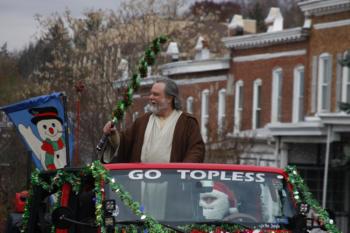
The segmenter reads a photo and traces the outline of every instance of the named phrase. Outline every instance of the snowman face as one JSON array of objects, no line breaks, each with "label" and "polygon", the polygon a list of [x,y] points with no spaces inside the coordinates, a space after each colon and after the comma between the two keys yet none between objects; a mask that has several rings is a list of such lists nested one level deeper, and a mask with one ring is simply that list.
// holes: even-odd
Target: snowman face
[{"label": "snowman face", "polygon": [[63,128],[61,122],[55,119],[49,119],[45,120],[42,120],[37,123],[37,127],[40,137],[44,140],[49,139],[53,141],[57,141],[62,135],[63,131]]}]

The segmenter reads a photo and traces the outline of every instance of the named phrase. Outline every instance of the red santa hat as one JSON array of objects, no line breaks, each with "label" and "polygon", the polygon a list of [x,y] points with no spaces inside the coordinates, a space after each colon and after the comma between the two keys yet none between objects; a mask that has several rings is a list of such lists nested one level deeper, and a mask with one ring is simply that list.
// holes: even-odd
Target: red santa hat
[{"label": "red santa hat", "polygon": [[220,196],[225,195],[227,198],[229,202],[229,211],[230,213],[234,213],[238,211],[237,210],[236,205],[237,207],[236,199],[234,194],[226,185],[221,182],[214,182],[213,187],[213,191],[211,192],[215,193]]}]

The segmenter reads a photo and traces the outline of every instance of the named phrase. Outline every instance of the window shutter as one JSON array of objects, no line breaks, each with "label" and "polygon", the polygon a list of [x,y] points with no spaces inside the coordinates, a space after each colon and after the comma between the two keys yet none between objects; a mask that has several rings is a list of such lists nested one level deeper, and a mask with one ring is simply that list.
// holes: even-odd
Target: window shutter
[{"label": "window shutter", "polygon": [[332,93],[331,95],[332,91],[332,69],[333,71],[332,62],[332,55],[329,55],[329,67],[327,68],[327,72],[326,76],[328,80],[327,81],[328,85],[327,98],[327,110],[330,111],[331,111],[331,101]]},{"label": "window shutter", "polygon": [[342,69],[343,71],[341,64],[337,61],[340,61],[342,58],[342,54],[340,53],[337,54],[336,65],[336,110],[338,113],[339,109],[338,103],[341,102],[343,88],[342,90]]},{"label": "window shutter", "polygon": [[312,75],[311,92],[311,112],[316,112],[317,110],[317,80],[318,62],[318,58],[317,56],[313,56],[312,61]]},{"label": "window shutter", "polygon": [[299,83],[300,86],[299,91],[299,107],[298,114],[299,112],[298,121],[303,121],[304,117],[304,89],[305,83],[304,85],[305,80],[304,75],[305,77],[304,69],[304,67],[300,74],[300,78]]}]

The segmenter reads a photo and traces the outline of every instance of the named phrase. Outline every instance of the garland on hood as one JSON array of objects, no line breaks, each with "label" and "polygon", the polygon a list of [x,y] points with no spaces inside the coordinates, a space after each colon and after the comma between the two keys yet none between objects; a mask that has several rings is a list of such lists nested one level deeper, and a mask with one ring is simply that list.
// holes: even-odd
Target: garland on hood
[{"label": "garland on hood", "polygon": [[288,179],[293,186],[293,190],[294,198],[298,204],[305,203],[309,205],[318,215],[320,220],[323,222],[325,227],[329,233],[341,233],[341,232],[336,226],[334,223],[334,220],[330,218],[328,212],[324,209],[322,208],[318,202],[318,201],[313,198],[311,193],[301,177],[298,173],[296,167],[292,166],[288,166],[284,169],[288,175]]},{"label": "garland on hood", "polygon": [[[26,202],[25,210],[23,214],[23,223],[21,232],[25,232],[27,228],[30,213],[29,208],[32,204],[33,186],[39,186],[49,193],[57,191],[58,197],[54,205],[54,209],[60,207],[60,188],[66,183],[70,184],[74,193],[78,194],[81,189],[82,179],[85,176],[93,176],[95,181],[94,183],[95,203],[95,215],[96,217],[95,224],[101,228],[101,233],[105,233],[106,231],[103,212],[103,202],[104,184],[109,184],[111,190],[115,192],[120,199],[144,224],[144,232],[153,233],[174,233],[175,231],[166,227],[159,223],[152,217],[143,212],[140,204],[132,199],[129,193],[124,189],[122,185],[115,181],[115,179],[110,176],[109,173],[102,165],[99,161],[94,161],[92,165],[82,169],[82,171],[78,175],[62,170],[57,170],[55,175],[53,176],[47,181],[41,178],[39,170],[35,170],[32,174],[31,179],[31,188],[29,191],[29,196]],[[224,224],[222,226],[218,226],[202,224],[198,225],[187,225],[180,229],[186,232],[218,232],[222,231],[229,232],[247,232],[243,227]],[[119,227],[116,224],[114,232],[132,233],[137,232],[138,228],[134,225],[131,225]],[[52,232],[55,232],[55,228],[52,226]]]},{"label": "garland on hood", "polygon": [[[144,232],[155,233],[170,233],[175,231],[167,228],[158,222],[152,217],[144,213],[139,203],[133,200],[129,193],[124,189],[122,185],[117,182],[109,174],[99,161],[94,161],[92,165],[85,168],[78,175],[62,170],[57,170],[55,175],[51,177],[48,181],[44,180],[40,177],[40,173],[37,169],[32,173],[31,180],[32,187],[39,186],[50,193],[58,190],[58,198],[53,208],[59,207],[60,199],[60,188],[66,183],[70,184],[74,193],[78,194],[81,189],[82,179],[85,176],[93,176],[95,184],[94,192],[95,194],[95,207],[96,225],[100,227],[102,233],[106,232],[104,221],[103,209],[104,185],[108,184],[113,192],[115,192],[120,199],[144,224]],[[297,172],[295,167],[287,166],[285,170],[288,175],[288,179],[293,186],[293,191],[294,197],[298,204],[303,203],[307,203],[319,216],[321,221],[324,222],[326,230],[331,233],[341,233],[335,225],[333,220],[329,218],[329,214],[318,203],[312,196],[309,190],[300,176]],[[250,232],[252,231],[238,225],[223,224],[219,226],[202,224],[194,224],[184,226],[180,229],[186,232],[218,232],[222,231],[227,232]],[[29,189],[29,196],[26,202],[25,210],[23,214],[23,221],[22,232],[26,232],[29,216],[29,207],[32,202],[33,189]],[[138,228],[134,225],[120,227],[116,226],[114,232],[137,232]],[[54,227],[51,231],[54,232]]]},{"label": "garland on hood", "polygon": [[[60,188],[66,183],[71,185],[73,192],[78,193],[81,189],[82,179],[85,175],[94,177],[95,183],[94,194],[95,192],[95,205],[96,225],[100,226],[102,233],[106,232],[103,213],[103,197],[104,190],[103,185],[108,183],[114,193],[115,192],[127,207],[144,222],[144,232],[161,233],[170,233],[175,231],[167,228],[160,224],[152,217],[144,213],[140,204],[132,199],[129,193],[125,191],[123,187],[110,176],[108,171],[102,165],[99,161],[94,161],[92,165],[84,168],[78,175],[62,170],[57,170],[55,175],[51,177],[47,182],[40,177],[40,172],[37,170],[32,173],[31,182],[32,186],[40,186],[46,191],[50,193],[58,189],[57,201],[54,205],[54,208],[59,207],[60,197]],[[330,219],[328,214],[325,210],[321,208],[317,201],[313,198],[303,180],[299,175],[294,167],[289,166],[284,170],[287,172],[289,181],[293,184],[293,192],[295,200],[299,203],[306,203],[318,213],[320,218],[325,224],[327,231],[333,233],[341,233],[334,224],[334,220]],[[227,232],[250,232],[252,231],[238,225],[223,224],[219,226],[200,224],[186,225],[180,229],[186,232],[218,232],[222,231]],[[33,189],[30,189],[23,216],[23,225],[22,232],[26,231],[29,217],[29,207],[32,202]],[[137,227],[133,225],[116,227],[114,232],[137,232]],[[51,231],[54,232],[54,227]]]},{"label": "garland on hood", "polygon": [[[66,172],[63,170],[57,170],[55,176],[50,177],[49,182],[44,181],[40,176],[40,172],[37,168],[31,175],[31,187],[29,191],[29,195],[26,201],[26,203],[22,217],[22,224],[21,233],[26,232],[30,214],[29,208],[32,204],[33,186],[39,186],[43,189],[49,193],[54,193],[57,189],[56,195],[56,199],[54,205],[54,209],[60,206],[59,204],[61,199],[61,187],[66,183],[70,184],[74,193],[79,193],[81,184],[81,178],[71,173]],[[52,232],[56,229],[53,227]]]}]

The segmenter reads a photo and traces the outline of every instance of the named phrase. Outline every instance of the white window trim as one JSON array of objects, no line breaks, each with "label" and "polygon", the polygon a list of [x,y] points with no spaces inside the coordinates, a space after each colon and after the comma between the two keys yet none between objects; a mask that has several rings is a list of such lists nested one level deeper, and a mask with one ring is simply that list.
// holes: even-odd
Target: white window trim
[{"label": "white window trim", "polygon": [[273,123],[278,122],[280,121],[282,106],[281,108],[282,94],[282,90],[280,90],[280,86],[283,84],[279,82],[283,82],[283,72],[281,68],[275,68],[272,73],[272,89],[271,108],[271,122]]},{"label": "white window trim", "polygon": [[[341,102],[348,102],[347,98],[348,92],[347,94],[348,90],[347,86],[350,85],[350,76],[349,78],[350,72],[350,67],[344,66],[342,68],[342,89]],[[343,58],[345,58],[348,53],[348,51],[347,51],[343,53]],[[350,100],[349,101],[350,103]]]},{"label": "white window trim", "polygon": [[[235,98],[234,115],[234,133],[240,132],[242,125],[242,118],[243,108],[240,108],[239,104],[240,102],[240,95],[241,97],[240,90],[244,91],[243,90],[244,84],[242,80],[240,80],[236,82],[235,93]],[[242,89],[239,88],[243,87],[242,88]]]},{"label": "white window trim", "polygon": [[226,89],[222,88],[224,89],[220,89],[218,93],[218,132],[219,134],[223,132],[224,128],[224,124],[226,115]]},{"label": "white window trim", "polygon": [[[262,85],[262,80],[260,79],[258,79],[254,81],[253,92],[253,102],[252,119],[252,129],[257,129],[257,111],[261,111],[261,106],[258,106],[258,102],[259,102],[258,98],[262,96],[258,96],[258,87]],[[260,102],[261,104],[261,101]]]},{"label": "white window trim", "polygon": [[191,114],[193,114],[193,104],[194,98],[191,96],[189,96],[186,101],[186,111]]},{"label": "white window trim", "polygon": [[210,90],[206,89],[202,91],[201,98],[201,132],[204,142],[207,142],[208,140],[208,129],[207,125],[209,122],[209,91]]},{"label": "white window trim", "polygon": [[300,82],[304,80],[301,80],[301,72],[303,72],[305,78],[305,73],[304,66],[302,65],[298,65],[298,66],[294,68],[293,77],[293,104],[292,121],[295,122],[303,121],[300,118],[300,110],[303,104],[304,94],[303,95],[304,91],[300,89],[301,84]]},{"label": "white window trim", "polygon": [[[330,59],[331,55],[328,53],[324,53],[319,56],[319,60],[318,79],[318,97],[317,106],[318,112],[327,112],[331,109],[325,109],[322,107],[323,103],[322,99],[323,91],[323,86],[327,86],[329,93],[330,91],[330,83],[324,81],[327,78],[325,73],[324,72],[324,62],[326,59]],[[332,64],[330,66],[332,69]],[[324,100],[327,101],[327,99]],[[327,107],[330,108],[330,106]],[[331,76],[330,79],[331,81]]]}]

